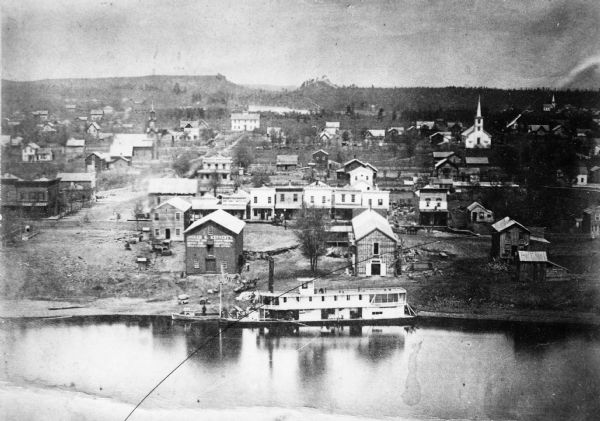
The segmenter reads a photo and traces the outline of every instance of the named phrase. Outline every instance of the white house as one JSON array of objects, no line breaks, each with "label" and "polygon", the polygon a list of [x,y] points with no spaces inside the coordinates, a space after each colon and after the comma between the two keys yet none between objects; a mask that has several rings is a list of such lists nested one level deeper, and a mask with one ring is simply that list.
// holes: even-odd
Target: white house
[{"label": "white house", "polygon": [[349,182],[351,186],[353,186],[364,182],[372,186],[374,179],[374,175],[376,174],[376,170],[369,163],[363,166],[359,166],[347,172],[349,176]]},{"label": "white house", "polygon": [[587,185],[588,181],[588,171],[586,166],[584,165],[579,165],[576,177],[576,185]]},{"label": "white house", "polygon": [[244,113],[231,113],[231,131],[252,131],[256,129],[260,128],[260,116],[259,114],[243,112]]},{"label": "white house", "polygon": [[27,162],[33,162],[37,161],[37,151],[40,147],[36,143],[30,142],[22,149],[22,161]]},{"label": "white house", "polygon": [[494,212],[486,208],[478,202],[474,202],[468,206],[467,209],[469,216],[469,222],[488,223],[494,223]]},{"label": "white house", "polygon": [[325,127],[323,131],[324,132],[331,135],[335,135],[339,133],[340,127],[340,122],[325,122]]},{"label": "white house", "polygon": [[487,149],[491,147],[491,135],[484,130],[484,122],[481,113],[481,109],[480,98],[478,101],[477,112],[474,123],[474,125],[462,132],[461,136],[466,148],[472,149],[473,148],[482,148]]},{"label": "white house", "polygon": [[332,201],[333,189],[328,185],[320,181],[316,181],[309,185],[304,187],[304,202],[307,207],[323,208],[330,209],[332,208]]},{"label": "white house", "polygon": [[259,188],[254,188],[250,190],[250,220],[271,220],[274,215],[275,207],[275,199],[276,191],[274,187],[263,186]]}]

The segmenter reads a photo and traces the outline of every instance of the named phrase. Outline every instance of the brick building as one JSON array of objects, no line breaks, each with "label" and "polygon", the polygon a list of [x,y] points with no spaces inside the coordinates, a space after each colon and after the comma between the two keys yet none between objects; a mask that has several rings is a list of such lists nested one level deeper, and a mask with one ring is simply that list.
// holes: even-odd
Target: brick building
[{"label": "brick building", "polygon": [[218,273],[238,273],[243,263],[243,232],[245,222],[220,209],[196,221],[186,229],[184,233],[186,250],[186,273],[191,274]]}]

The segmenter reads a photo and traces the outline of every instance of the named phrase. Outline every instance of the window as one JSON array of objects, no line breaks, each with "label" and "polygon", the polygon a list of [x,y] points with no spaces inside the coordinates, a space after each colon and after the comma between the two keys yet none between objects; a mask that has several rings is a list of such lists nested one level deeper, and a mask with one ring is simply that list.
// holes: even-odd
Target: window
[{"label": "window", "polygon": [[369,207],[372,207],[372,199],[368,199],[368,203]]},{"label": "window", "polygon": [[268,204],[271,204],[272,200],[272,199],[269,195],[268,200]]},{"label": "window", "polygon": [[298,297],[296,297],[296,301],[299,302],[300,300],[300,298]]},{"label": "window", "polygon": [[378,199],[378,206],[383,206],[383,199]]},{"label": "window", "polygon": [[159,229],[155,229],[155,236],[159,236],[160,234],[160,230]]},{"label": "window", "polygon": [[193,262],[193,266],[195,269],[199,269],[200,268],[200,264],[199,260],[194,260]]},{"label": "window", "polygon": [[383,313],[380,311],[374,311],[373,310],[372,315],[380,315]]},{"label": "window", "polygon": [[298,200],[298,195],[299,194],[295,193],[293,195],[293,202],[297,202]]},{"label": "window", "polygon": [[253,212],[254,212],[254,216],[257,217],[258,216],[258,212],[257,209],[254,209]]},{"label": "window", "polygon": [[481,138],[479,137],[477,137],[477,144],[479,145],[481,142]]},{"label": "window", "polygon": [[375,242],[374,244],[373,242],[373,254],[375,255],[379,255],[379,243]]},{"label": "window", "polygon": [[281,202],[285,201],[285,194],[281,193],[283,194],[280,194],[280,201],[283,201]]},{"label": "window", "polygon": [[19,196],[21,201],[25,201],[26,199],[26,194],[22,192],[21,191]]},{"label": "window", "polygon": [[176,211],[175,217],[176,221],[179,221],[181,218],[181,213],[177,212]]},{"label": "window", "polygon": [[257,198],[258,197],[254,196],[253,201],[254,204],[258,203],[257,202]]},{"label": "window", "polygon": [[325,296],[320,297],[322,298],[322,301],[325,301]]},{"label": "window", "polygon": [[326,196],[322,196],[322,203],[325,204],[326,202]]},{"label": "window", "polygon": [[341,194],[341,202],[345,202],[345,194]]},{"label": "window", "polygon": [[308,289],[308,283],[302,283],[301,287],[303,288],[301,289]]},{"label": "window", "polygon": [[314,196],[310,196],[310,203],[314,204]]},{"label": "window", "polygon": [[214,230],[213,226],[208,226],[207,230],[207,234],[209,235],[213,235],[214,234]]},{"label": "window", "polygon": [[335,296],[334,297],[334,301],[337,301],[337,297],[338,299],[337,295]]},{"label": "window", "polygon": [[354,203],[356,198],[355,194],[352,194],[351,197],[351,202]]},{"label": "window", "polygon": [[359,300],[362,300],[362,295],[359,295]]},{"label": "window", "polygon": [[179,236],[180,234],[180,229],[176,229],[176,235]]},{"label": "window", "polygon": [[154,220],[159,220],[159,213],[155,213],[154,216]]},{"label": "window", "polygon": [[351,300],[350,299],[350,295],[345,296],[347,297],[347,301]]},{"label": "window", "polygon": [[287,298],[285,297],[283,297],[283,302],[286,303],[287,302]]},{"label": "window", "polygon": [[309,302],[312,302],[312,297],[309,297]]},{"label": "window", "polygon": [[369,176],[367,174],[366,179],[367,180],[369,180]]},{"label": "window", "polygon": [[425,199],[426,203],[426,207],[429,207],[430,205],[431,199],[429,198],[427,198]]}]

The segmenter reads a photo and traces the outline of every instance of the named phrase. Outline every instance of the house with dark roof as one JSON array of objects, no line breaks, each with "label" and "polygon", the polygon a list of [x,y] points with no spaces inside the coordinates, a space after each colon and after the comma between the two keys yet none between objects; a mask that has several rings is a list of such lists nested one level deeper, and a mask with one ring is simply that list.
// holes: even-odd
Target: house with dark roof
[{"label": "house with dark roof", "polygon": [[298,155],[277,155],[276,166],[277,171],[287,171],[294,170],[298,168]]},{"label": "house with dark roof", "polygon": [[582,227],[582,231],[587,234],[590,234],[592,238],[600,237],[600,204],[595,206],[591,206],[583,210]]}]

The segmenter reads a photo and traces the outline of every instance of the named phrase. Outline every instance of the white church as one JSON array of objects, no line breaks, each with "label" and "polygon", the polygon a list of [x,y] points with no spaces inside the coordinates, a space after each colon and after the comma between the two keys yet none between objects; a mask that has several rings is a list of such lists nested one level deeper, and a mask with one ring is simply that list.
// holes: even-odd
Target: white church
[{"label": "white church", "polygon": [[466,148],[471,149],[476,148],[480,148],[489,149],[491,146],[491,135],[484,130],[483,125],[483,119],[481,113],[481,106],[480,99],[479,97],[477,109],[477,113],[475,119],[475,124],[461,133],[461,138],[464,143]]}]

